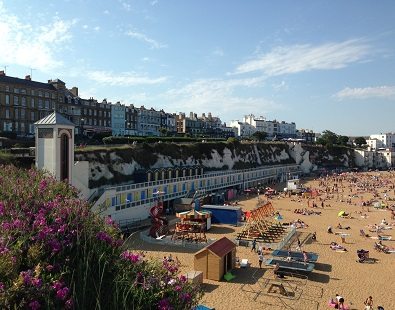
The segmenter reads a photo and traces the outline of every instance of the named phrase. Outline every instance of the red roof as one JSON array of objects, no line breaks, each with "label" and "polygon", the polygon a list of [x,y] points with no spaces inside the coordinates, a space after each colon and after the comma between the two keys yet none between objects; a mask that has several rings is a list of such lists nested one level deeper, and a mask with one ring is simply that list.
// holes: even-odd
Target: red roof
[{"label": "red roof", "polygon": [[219,257],[223,257],[230,252],[236,247],[236,244],[232,242],[232,241],[225,237],[222,238],[218,240],[206,247],[209,250],[214,254]]}]

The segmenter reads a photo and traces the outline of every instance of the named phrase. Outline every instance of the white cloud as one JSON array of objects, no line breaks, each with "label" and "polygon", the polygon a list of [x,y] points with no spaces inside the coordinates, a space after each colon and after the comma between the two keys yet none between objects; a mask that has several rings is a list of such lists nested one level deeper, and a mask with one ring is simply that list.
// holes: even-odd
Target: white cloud
[{"label": "white cloud", "polygon": [[119,1],[123,8],[127,11],[131,11],[132,7],[130,3],[126,1],[120,0]]},{"label": "white cloud", "polygon": [[261,71],[268,76],[277,76],[285,74],[295,73],[314,70],[330,70],[343,68],[352,63],[365,60],[366,56],[370,53],[372,49],[367,43],[360,39],[355,39],[337,43],[330,43],[314,46],[308,44],[279,47],[275,48],[271,51],[253,60],[248,61],[236,68],[236,74],[246,73],[250,72]]},{"label": "white cloud", "polygon": [[344,99],[360,99],[379,98],[393,100],[395,100],[395,86],[380,86],[376,87],[354,88],[347,87],[335,94],[334,97],[341,100]]},{"label": "white cloud", "polygon": [[76,20],[66,21],[56,17],[47,25],[38,26],[34,26],[21,20],[6,9],[1,1],[0,3],[0,63],[21,65],[27,67],[34,67],[42,71],[50,71],[61,66],[63,64],[56,55],[56,51],[60,45],[64,46],[65,42],[69,41],[72,36],[70,30],[72,26],[76,23]]},{"label": "white cloud", "polygon": [[288,90],[288,86],[284,80],[279,83],[276,83],[272,84],[273,89],[276,91],[283,91]]},{"label": "white cloud", "polygon": [[233,79],[229,80],[213,79],[203,79],[197,80],[179,88],[169,90],[165,96],[168,102],[167,108],[170,110],[186,112],[194,111],[198,113],[211,111],[216,115],[243,115],[249,111],[258,111],[261,113],[280,108],[280,105],[276,105],[273,101],[260,97],[255,97],[249,96],[243,97],[234,93],[237,88],[255,87],[262,86],[263,78],[253,78],[249,79]]},{"label": "white cloud", "polygon": [[85,24],[81,27],[85,30],[88,29],[88,25]]},{"label": "white cloud", "polygon": [[110,12],[109,10],[105,10],[104,9],[103,14],[107,15],[111,13]]},{"label": "white cloud", "polygon": [[125,86],[146,85],[150,85],[164,83],[167,79],[166,77],[152,78],[143,75],[139,75],[133,72],[125,72],[117,74],[112,72],[100,71],[92,71],[87,73],[87,78],[96,82],[113,86]]},{"label": "white cloud", "polygon": [[222,57],[224,56],[224,52],[221,48],[217,48],[213,51],[213,55]]},{"label": "white cloud", "polygon": [[153,0],[152,2],[151,0],[151,5],[154,6],[157,4],[158,4],[159,1],[157,0]]},{"label": "white cloud", "polygon": [[95,31],[99,31],[100,30],[100,26],[96,26],[93,28]]},{"label": "white cloud", "polygon": [[127,31],[125,34],[130,37],[133,38],[134,38],[149,44],[151,48],[158,49],[167,47],[167,45],[165,44],[160,43],[153,39],[145,35],[145,34],[134,31]]}]

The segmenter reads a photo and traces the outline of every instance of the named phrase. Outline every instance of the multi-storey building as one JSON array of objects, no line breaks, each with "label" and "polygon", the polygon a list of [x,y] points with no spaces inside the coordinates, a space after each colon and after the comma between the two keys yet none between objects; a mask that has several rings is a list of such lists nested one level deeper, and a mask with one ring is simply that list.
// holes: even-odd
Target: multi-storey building
[{"label": "multi-storey building", "polygon": [[161,111],[161,118],[160,122],[161,122],[160,128],[162,128],[162,130],[161,134],[173,135],[177,133],[176,120],[176,114],[167,113],[162,110]]},{"label": "multi-storey building", "polygon": [[125,105],[124,105],[119,102],[116,103],[111,105],[111,121],[112,135],[115,136],[124,136],[125,134],[125,121],[126,109]]},{"label": "multi-storey building", "polygon": [[238,137],[242,138],[246,138],[250,137],[256,132],[257,132],[256,128],[252,125],[248,123],[235,120],[236,121],[231,121],[229,125],[234,128],[235,128]]},{"label": "multi-storey building", "polygon": [[107,131],[111,131],[111,103],[108,103],[105,98],[101,103],[96,100],[92,98],[88,99],[83,99],[79,98],[79,106],[81,111],[79,120],[72,120],[76,125],[80,127],[81,131],[80,133],[84,132],[84,134],[90,135],[98,132]]},{"label": "multi-storey building", "polygon": [[70,93],[65,87],[65,83],[60,80],[50,80],[46,83],[32,81],[28,74],[24,79],[6,76],[4,71],[0,71],[0,131],[13,132],[19,135],[26,136],[24,135],[34,134],[34,122],[53,112],[54,108],[58,111],[64,111],[68,112],[68,102],[65,102],[66,95]]},{"label": "multi-storey building", "polygon": [[142,106],[136,110],[138,110],[138,129],[139,133],[143,136],[157,136],[161,135],[159,130],[161,126],[161,111],[156,111],[155,109],[151,108],[152,109],[147,109],[143,106]]},{"label": "multi-storey building", "polygon": [[138,130],[138,109],[132,104],[128,107],[126,107],[125,112],[125,134],[128,135],[133,136],[137,136],[139,135]]},{"label": "multi-storey building", "polygon": [[381,134],[377,134],[371,135],[369,139],[366,140],[368,145],[374,150],[381,149],[379,148],[384,148],[395,149],[395,134],[393,133],[383,133]]},{"label": "multi-storey building", "polygon": [[315,141],[315,133],[311,130],[303,129],[299,129],[301,130],[296,130],[296,137],[297,139],[301,139],[305,141],[307,143],[314,143]]}]

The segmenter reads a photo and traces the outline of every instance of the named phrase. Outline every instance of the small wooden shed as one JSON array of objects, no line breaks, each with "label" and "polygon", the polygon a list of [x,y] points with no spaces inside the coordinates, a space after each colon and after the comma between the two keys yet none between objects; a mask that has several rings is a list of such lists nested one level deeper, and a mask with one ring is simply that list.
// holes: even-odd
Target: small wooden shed
[{"label": "small wooden shed", "polygon": [[194,258],[194,269],[198,271],[202,271],[205,279],[220,281],[225,273],[235,268],[236,262],[236,244],[227,238],[224,237],[195,253]]}]

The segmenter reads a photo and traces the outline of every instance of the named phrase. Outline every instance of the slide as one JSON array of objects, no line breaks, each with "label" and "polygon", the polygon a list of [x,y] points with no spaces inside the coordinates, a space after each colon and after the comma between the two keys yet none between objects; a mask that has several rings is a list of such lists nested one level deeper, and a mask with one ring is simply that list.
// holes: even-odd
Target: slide
[{"label": "slide", "polygon": [[154,237],[152,238],[157,238],[166,233],[167,230],[168,220],[164,217],[159,216],[162,214],[163,208],[163,202],[159,202],[153,206],[150,210],[151,219],[152,225],[149,231],[149,236]]}]

